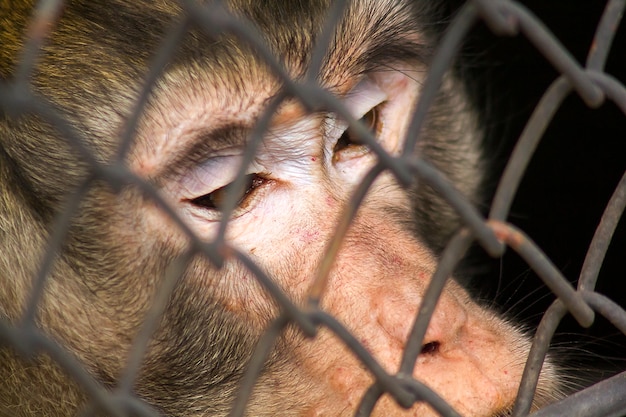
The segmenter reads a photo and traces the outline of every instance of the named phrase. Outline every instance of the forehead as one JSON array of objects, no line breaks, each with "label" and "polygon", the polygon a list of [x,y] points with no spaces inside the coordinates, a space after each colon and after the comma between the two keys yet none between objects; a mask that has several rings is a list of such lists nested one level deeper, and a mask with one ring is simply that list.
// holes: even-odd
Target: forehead
[{"label": "forehead", "polygon": [[[184,107],[186,112],[199,113],[210,109],[214,125],[218,127],[226,115],[230,121],[244,122],[248,120],[238,120],[241,113],[254,113],[276,95],[287,78],[294,80],[301,79],[306,72],[317,34],[322,28],[326,7],[325,2],[315,1],[280,2],[274,1],[251,2],[237,0],[227,3],[240,20],[238,29],[212,36],[206,34],[206,28],[199,24],[185,36],[173,58],[156,86],[153,103],[168,103],[168,110],[163,116],[169,117],[170,113]],[[345,77],[340,75],[339,67],[335,67],[332,71],[324,71],[318,79],[325,88],[340,84]],[[251,36],[241,36],[240,28]],[[211,103],[211,109],[204,108],[206,103]]]},{"label": "forehead", "polygon": [[[421,15],[413,2],[398,0],[348,0],[344,11],[329,8],[329,1],[313,0],[286,1],[280,0],[251,1],[247,0],[229,0],[227,6],[236,18],[236,22],[228,25],[228,29],[218,34],[214,33],[214,23],[200,19],[194,22],[193,31],[184,38],[176,57],[176,64],[187,65],[191,62],[209,70],[217,70],[218,76],[231,73],[235,79],[238,73],[258,76],[261,70],[276,74],[277,66],[283,66],[289,76],[297,80],[306,73],[312,54],[316,53],[325,56],[315,77],[325,87],[342,85],[342,77],[371,71],[375,67],[383,67],[390,64],[389,59],[414,59],[423,60],[428,52],[419,25]],[[320,37],[323,32],[333,34],[328,37]],[[254,68],[257,74],[251,74],[248,68]],[[334,27],[334,31],[328,29],[329,24]],[[334,16],[331,12],[342,14]]]}]

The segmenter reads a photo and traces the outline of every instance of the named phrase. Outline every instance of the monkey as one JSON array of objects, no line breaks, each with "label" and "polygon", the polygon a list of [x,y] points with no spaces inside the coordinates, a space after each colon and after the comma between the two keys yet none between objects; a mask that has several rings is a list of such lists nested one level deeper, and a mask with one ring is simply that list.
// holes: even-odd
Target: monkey
[{"label": "monkey", "polygon": [[[60,213],[69,208],[72,194],[79,197],[32,314],[35,328],[75,358],[87,375],[113,394],[120,386],[163,416],[220,416],[229,414],[258,343],[285,308],[260,279],[261,271],[296,306],[305,309],[333,236],[359,185],[382,157],[376,146],[392,157],[402,153],[411,119],[439,34],[431,23],[439,13],[434,3],[403,0],[352,0],[339,15],[318,67],[312,65],[335,3],[326,0],[191,2],[161,1],[77,0],[64,3],[45,36],[27,80],[28,89],[59,116],[3,105],[0,126],[0,318],[5,325],[18,326],[33,301],[34,283]],[[406,341],[443,247],[461,224],[452,209],[427,185],[404,186],[388,168],[372,181],[329,267],[318,308],[336,318],[388,374],[397,373]],[[411,374],[465,416],[505,416],[511,411],[531,342],[523,329],[471,299],[466,290],[450,278],[437,304]],[[246,416],[353,415],[375,378],[362,361],[335,332],[321,325],[310,338],[292,320],[275,340],[246,404]],[[17,347],[3,339],[0,352],[0,416],[68,416],[91,410],[91,415],[108,415],[72,374],[48,354],[21,355]],[[468,199],[478,198],[484,171],[478,117],[456,75],[448,75],[432,107],[414,153],[434,164]],[[0,7],[0,97],[15,85],[34,7],[29,1],[4,1]],[[170,274],[177,275],[129,383],[124,377],[143,327]],[[303,83],[309,76],[342,105],[349,117],[327,104],[312,107],[287,89],[289,83]],[[239,19],[254,28],[253,35],[215,30],[190,19],[190,4],[205,12]],[[404,408],[386,393],[375,406],[372,416],[439,415],[427,402],[419,401]],[[545,362],[533,406],[537,409],[560,396],[556,365]],[[180,38],[147,91],[149,72],[169,36]],[[149,92],[129,141],[121,139],[144,90]],[[215,246],[223,259],[221,266],[197,248],[219,240],[222,233],[224,244]],[[97,169],[132,177],[137,181],[106,181]],[[367,142],[350,116],[377,140]],[[263,44],[276,61],[267,60],[258,45]],[[257,147],[252,158],[244,152],[254,142]],[[139,186],[147,183],[154,194]]]}]

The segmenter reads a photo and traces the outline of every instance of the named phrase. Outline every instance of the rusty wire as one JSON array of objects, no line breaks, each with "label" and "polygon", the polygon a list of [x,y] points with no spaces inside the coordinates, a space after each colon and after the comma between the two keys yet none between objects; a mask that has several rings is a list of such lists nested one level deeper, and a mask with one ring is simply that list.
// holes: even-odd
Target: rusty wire
[{"label": "rusty wire", "polygon": [[[132,394],[132,385],[153,331],[178,280],[193,257],[199,254],[219,265],[226,257],[236,258],[243,263],[274,298],[282,312],[261,337],[239,391],[232,416],[243,415],[248,397],[274,344],[288,325],[296,324],[306,335],[314,337],[321,325],[336,334],[371,372],[376,380],[362,399],[358,415],[368,416],[382,394],[390,393],[401,406],[410,407],[415,401],[426,401],[443,416],[458,416],[435,392],[410,376],[430,319],[447,279],[474,240],[493,256],[500,256],[507,247],[517,251],[557,297],[544,316],[536,332],[513,413],[514,417],[528,415],[540,371],[556,327],[568,312],[585,328],[593,324],[595,311],[610,320],[620,332],[626,334],[626,311],[609,298],[593,291],[614,231],[626,207],[626,174],[618,185],[599,223],[575,289],[530,238],[507,221],[511,205],[534,152],[555,113],[568,95],[576,92],[589,107],[597,107],[606,100],[611,100],[626,113],[626,87],[603,71],[626,1],[610,0],[599,24],[585,66],[579,65],[541,22],[519,3],[507,0],[473,0],[466,3],[450,25],[437,50],[410,125],[403,155],[391,157],[382,149],[370,132],[350,115],[337,99],[319,86],[315,78],[340,13],[348,1],[339,1],[331,8],[325,34],[314,50],[310,71],[303,81],[295,82],[262,42],[250,24],[231,14],[218,1],[204,5],[192,0],[180,0],[185,13],[171,29],[156,54],[139,96],[120,136],[120,145],[116,158],[108,166],[98,162],[81,137],[58,113],[55,108],[30,92],[29,80],[35,66],[40,48],[61,13],[63,1],[42,1],[29,26],[29,41],[24,48],[13,82],[0,85],[0,106],[7,115],[35,114],[55,125],[61,134],[90,166],[90,174],[67,200],[66,210],[57,215],[45,257],[41,264],[26,312],[19,323],[0,322],[0,345],[10,346],[26,356],[44,351],[81,385],[89,396],[91,403],[85,415],[96,409],[104,410],[114,416],[123,416],[130,412],[145,416],[159,415]],[[314,280],[307,305],[302,308],[295,305],[261,269],[225,241],[226,219],[221,222],[219,237],[210,244],[201,242],[185,225],[150,186],[126,167],[124,161],[135,135],[135,129],[152,89],[181,39],[193,25],[211,34],[228,32],[254,47],[285,87],[274,99],[256,125],[234,187],[243,187],[246,166],[250,163],[274,112],[286,98],[295,97],[308,109],[325,107],[342,116],[379,157],[379,162],[356,191]],[[56,252],[63,242],[71,219],[95,179],[106,181],[116,189],[122,184],[133,184],[159,205],[191,237],[192,249],[170,266],[154,305],[150,310],[138,335],[116,389],[110,393],[61,347],[36,330],[33,324],[36,309]],[[378,175],[385,170],[391,171],[403,185],[417,178],[437,191],[458,213],[465,225],[449,242],[428,288],[413,327],[398,374],[388,374],[350,332],[318,306],[330,268],[345,234],[365,194]],[[445,74],[450,68],[468,32],[480,19],[499,36],[525,36],[560,74],[540,100],[519,139],[499,183],[489,214],[486,218],[446,181],[442,174],[412,152],[420,139],[419,134]],[[578,415],[607,416],[626,412],[626,375],[619,374],[539,411],[536,416]],[[226,202],[224,220],[235,207],[236,192]]]}]

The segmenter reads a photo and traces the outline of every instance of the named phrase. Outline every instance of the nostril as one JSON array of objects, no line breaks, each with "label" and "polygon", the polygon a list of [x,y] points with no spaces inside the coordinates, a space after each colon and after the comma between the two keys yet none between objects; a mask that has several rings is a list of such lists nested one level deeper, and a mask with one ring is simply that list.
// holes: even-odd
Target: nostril
[{"label": "nostril", "polygon": [[423,345],[421,350],[421,354],[430,354],[430,355],[434,354],[438,352],[440,347],[440,343],[436,341],[432,341],[434,342],[430,342]]}]

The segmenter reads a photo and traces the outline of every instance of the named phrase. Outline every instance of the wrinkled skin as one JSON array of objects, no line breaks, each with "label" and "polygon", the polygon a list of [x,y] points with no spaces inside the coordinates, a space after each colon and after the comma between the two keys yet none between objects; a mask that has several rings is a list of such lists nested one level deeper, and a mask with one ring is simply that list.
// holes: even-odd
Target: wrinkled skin
[{"label": "wrinkled skin", "polygon": [[[211,242],[218,232],[221,207],[257,120],[282,85],[259,56],[234,37],[211,38],[196,27],[186,37],[155,86],[126,160],[129,170],[150,183],[190,230],[203,241]],[[131,184],[116,190],[100,180],[94,182],[76,215],[48,280],[36,314],[39,327],[78,358],[85,368],[106,387],[115,388],[139,328],[162,283],[167,266],[191,249],[191,240],[154,200]],[[378,157],[346,128],[346,122],[331,111],[308,112],[295,97],[281,103],[247,172],[249,181],[226,229],[226,243],[254,261],[299,305],[303,304],[341,216],[358,183],[374,165]],[[320,306],[343,323],[388,372],[397,372],[408,333],[437,262],[434,250],[440,249],[459,224],[451,211],[424,185],[406,191],[385,171],[372,185],[330,269]],[[173,291],[144,359],[132,391],[165,415],[174,416],[226,415],[258,338],[279,313],[277,304],[248,269],[230,255],[220,269],[196,254]],[[113,160],[125,122],[138,95],[152,55],[180,10],[168,2],[79,1],[68,4],[41,56],[32,89],[55,105],[101,162]],[[432,10],[414,3],[355,0],[338,28],[318,78],[322,86],[337,95],[355,119],[361,119],[388,153],[399,155],[415,101],[419,97],[435,35],[419,27],[433,17]],[[0,125],[0,271],[0,314],[13,322],[23,310],[56,213],[65,206],[66,197],[87,174],[89,166],[48,122],[28,114],[15,117],[7,112]],[[514,400],[530,342],[519,329],[473,302],[465,291],[451,279],[439,301],[413,374],[465,416],[503,415]],[[292,326],[279,338],[258,381],[248,408],[249,415],[352,415],[374,377],[345,345],[325,327],[311,340]],[[478,130],[459,84],[449,76],[433,109],[417,151],[440,169],[471,199],[481,182]],[[86,405],[87,395],[46,355],[26,362],[5,345],[0,353],[0,415],[72,415]],[[285,2],[232,0],[228,5],[235,13],[256,22],[264,40],[294,79],[302,79],[328,6],[324,1]],[[0,77],[10,83],[31,6],[14,4],[0,6]],[[374,416],[437,415],[424,402],[404,411],[387,395],[376,405]],[[557,386],[555,370],[547,363],[540,381],[539,406]]]}]

